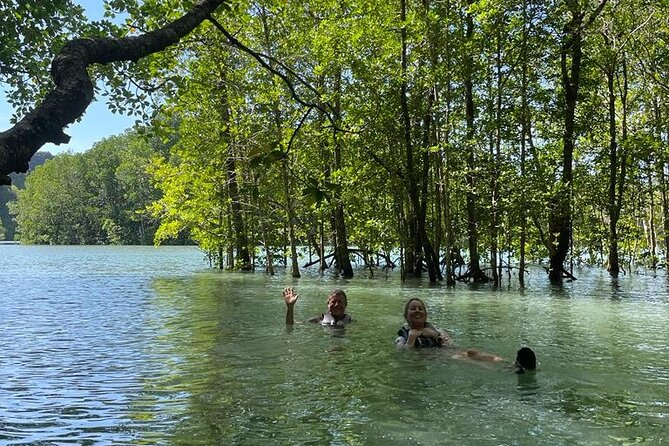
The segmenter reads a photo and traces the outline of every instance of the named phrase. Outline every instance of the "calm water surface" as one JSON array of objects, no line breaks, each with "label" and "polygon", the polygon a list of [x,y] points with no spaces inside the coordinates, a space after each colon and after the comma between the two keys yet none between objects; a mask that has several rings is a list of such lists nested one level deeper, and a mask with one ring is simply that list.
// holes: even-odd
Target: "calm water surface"
[{"label": "calm water surface", "polygon": [[[311,275],[296,281],[286,275],[240,274],[212,272],[197,249],[180,247],[52,247],[0,246],[0,444],[72,444],[407,445],[587,445],[669,444],[669,283],[664,277],[626,276],[614,282],[599,270],[577,270],[578,280],[559,289],[549,286],[542,271],[534,271],[525,290],[491,291],[489,287],[430,287],[426,282],[401,285],[395,275],[370,279],[365,272],[349,282]],[[453,359],[444,351],[397,351],[392,344],[401,323],[403,304],[412,295],[426,300],[432,323],[449,329],[456,343],[511,357],[521,344],[531,345],[539,354],[540,370],[532,375],[513,375],[500,368]],[[322,312],[328,290],[343,287],[349,294],[349,311],[357,321],[341,333],[308,323],[286,329],[281,291],[285,285],[295,285],[301,295],[295,318],[303,320]]]}]

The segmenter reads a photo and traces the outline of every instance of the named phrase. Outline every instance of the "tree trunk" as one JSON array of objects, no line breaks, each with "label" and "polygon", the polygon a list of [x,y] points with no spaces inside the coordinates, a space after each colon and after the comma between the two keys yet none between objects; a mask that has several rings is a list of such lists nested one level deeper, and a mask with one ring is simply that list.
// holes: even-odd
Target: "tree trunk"
[{"label": "tree trunk", "polygon": [[663,216],[664,242],[665,264],[665,268],[669,275],[669,198],[667,182],[669,181],[665,173],[665,169],[669,168],[669,167],[666,161],[663,160],[658,163],[658,173],[660,178],[661,184],[662,216]]},{"label": "tree trunk", "polygon": [[[609,205],[609,249],[608,270],[611,277],[618,277],[620,270],[620,266],[617,228],[623,203],[623,193],[626,182],[627,158],[625,151],[619,158],[619,149],[617,139],[615,78],[617,56],[613,57],[606,69],[607,86],[608,92],[610,145],[609,150],[609,189],[608,193]],[[623,52],[622,57],[622,85],[620,89],[622,112],[622,141],[625,142],[627,138],[627,100],[628,88],[626,59]],[[613,47],[613,42],[605,35],[605,41],[609,47]]]},{"label": "tree trunk", "polygon": [[[464,75],[466,132],[467,168],[466,181],[468,190],[466,196],[468,245],[469,251],[469,277],[475,282],[487,282],[488,278],[481,269],[478,248],[478,225],[476,183],[475,171],[476,167],[474,137],[475,139],[475,107],[473,93],[473,78],[474,62],[471,50],[465,55],[463,67]],[[474,29],[473,17],[468,10],[466,17],[466,42],[472,42]],[[467,4],[470,8],[474,0],[468,0]]]},{"label": "tree trunk", "polygon": [[[288,224],[289,241],[291,256],[291,271],[292,277],[300,278],[299,266],[297,262],[297,251],[294,231],[294,211],[290,191],[288,161],[285,157],[281,165],[283,186],[286,199],[286,213]],[[260,15],[263,27],[263,33],[265,49],[266,54],[272,55],[272,43],[271,32],[268,21],[268,14],[265,8],[261,6]],[[276,99],[272,104],[272,109],[276,130],[275,141],[282,141],[283,128],[279,102]],[[269,245],[265,221],[261,219],[268,267],[268,273],[274,275],[273,261],[271,249]],[[270,67],[274,68],[274,59],[269,61]],[[274,80],[274,76],[272,76],[272,83]],[[258,208],[263,209],[259,204]]]},{"label": "tree trunk", "polygon": [[649,186],[648,194],[649,196],[649,222],[648,226],[647,237],[650,253],[651,268],[655,270],[657,266],[657,237],[655,225],[655,188],[653,179],[654,175],[652,165],[654,160],[651,159],[648,165],[647,173]]},{"label": "tree trunk", "polygon": [[[669,190],[669,186],[666,184],[669,182],[666,173],[669,169],[669,163],[665,155],[658,160],[658,175],[660,179],[662,210],[662,214],[664,234],[664,239],[665,269],[669,275]],[[661,115],[658,104],[655,104],[656,112],[656,121],[658,129],[662,126]],[[662,133],[658,132],[660,135],[660,141]],[[667,139],[669,139],[669,135],[667,135]]]},{"label": "tree trunk", "polygon": [[[426,216],[421,203],[420,195],[421,189],[415,167],[411,131],[411,123],[408,102],[408,89],[405,75],[401,83],[401,105],[404,134],[406,171],[405,180],[410,202],[410,220],[415,227],[416,243],[416,251],[422,249],[428,272],[430,282],[434,283],[442,279],[439,263],[427,234],[425,225],[426,221]],[[402,73],[406,74],[408,69],[407,52],[407,35],[406,28],[404,25],[401,30],[402,51],[401,56],[401,63]],[[401,1],[401,23],[406,22],[406,0]],[[421,268],[417,260],[416,269]]]},{"label": "tree trunk", "polygon": [[221,104],[220,113],[222,125],[222,129],[220,133],[222,143],[226,146],[227,152],[225,160],[225,164],[228,194],[230,199],[230,204],[233,234],[235,242],[235,248],[237,256],[238,266],[241,270],[250,270],[252,267],[248,246],[248,242],[241,203],[239,188],[237,180],[236,156],[234,152],[234,145],[230,134],[231,116],[229,107],[228,90],[226,80],[225,73],[221,73],[221,81],[219,86],[219,90],[221,97]]},{"label": "tree trunk", "polygon": [[[528,48],[527,11],[528,5],[526,0],[523,3],[523,23],[524,23],[521,55],[522,65],[521,98],[521,135],[520,144],[521,148],[520,159],[520,176],[523,180],[526,176],[526,146],[529,135],[529,107],[527,95],[528,95],[528,63],[529,65],[527,46]],[[520,286],[524,288],[525,280],[526,256],[527,224],[527,207],[526,200],[520,200],[520,229],[519,252],[519,268],[518,277]],[[521,196],[525,196],[525,183],[521,181]]]},{"label": "tree trunk", "polygon": [[581,3],[577,0],[565,0],[571,16],[569,21],[564,28],[560,53],[561,80],[564,96],[564,125],[561,187],[557,190],[551,200],[550,206],[548,243],[549,257],[549,278],[551,282],[561,282],[562,278],[566,273],[564,265],[570,247],[572,226],[573,166],[573,155],[575,143],[575,114],[578,97],[582,57],[582,35],[584,28],[593,22],[606,4],[608,0],[601,0],[594,12],[585,21]]},{"label": "tree trunk", "polygon": [[282,164],[282,177],[284,192],[286,199],[285,207],[288,224],[289,245],[291,254],[291,273],[292,277],[297,278],[301,277],[298,261],[297,244],[295,234],[295,214],[292,196],[290,178],[290,171],[288,167],[288,162],[286,158],[284,158]]},{"label": "tree trunk", "polygon": [[[347,234],[344,211],[344,204],[338,192],[333,192],[335,205],[333,212],[333,218],[335,237],[335,262],[340,273],[343,278],[352,278],[354,275],[348,250]],[[335,76],[335,120],[338,124],[341,120],[341,69],[337,69]],[[337,134],[335,129],[333,136],[334,164],[334,169],[339,172],[343,167],[341,149]]]},{"label": "tree trunk", "polygon": [[617,211],[618,207],[616,201],[616,192],[618,165],[617,148],[616,113],[615,107],[616,101],[616,94],[614,90],[614,76],[613,67],[609,67],[606,73],[608,91],[609,107],[609,137],[610,141],[609,150],[609,189],[608,193],[609,203],[609,251],[608,268],[609,274],[613,277],[618,277],[620,269],[619,263],[617,225],[619,215]]},{"label": "tree trunk", "polygon": [[[443,141],[445,149],[441,150],[440,162],[444,166],[442,178],[443,183],[442,192],[438,197],[443,200],[443,223],[445,230],[445,275],[447,285],[454,285],[456,282],[451,253],[454,247],[454,240],[453,227],[451,219],[450,182],[450,172],[448,163],[450,152],[450,141],[451,117],[450,113],[451,109],[452,95],[451,68],[452,60],[451,45],[449,39],[445,43],[444,54],[446,67],[448,67],[445,81],[446,85],[445,100],[444,99],[445,117]],[[450,11],[450,2],[447,0],[447,11]]]},{"label": "tree trunk", "polygon": [[496,76],[494,114],[495,123],[494,144],[491,144],[492,176],[491,174],[491,222],[490,227],[491,245],[490,249],[491,255],[491,260],[492,280],[495,287],[501,286],[501,260],[499,250],[500,205],[501,201],[500,192],[498,163],[501,158],[502,122],[502,94],[503,82],[501,53],[502,39],[501,32],[504,25],[501,14],[496,24],[496,49],[495,60]]},{"label": "tree trunk", "polygon": [[573,1],[569,3],[571,19],[565,28],[561,48],[561,76],[565,105],[563,118],[564,122],[561,187],[557,190],[551,200],[551,212],[549,218],[549,279],[553,282],[560,282],[565,271],[564,266],[570,244],[570,236],[572,224],[571,206],[572,202],[574,134],[575,113],[578,95],[582,53],[582,39],[581,30],[583,15],[577,2]]}]

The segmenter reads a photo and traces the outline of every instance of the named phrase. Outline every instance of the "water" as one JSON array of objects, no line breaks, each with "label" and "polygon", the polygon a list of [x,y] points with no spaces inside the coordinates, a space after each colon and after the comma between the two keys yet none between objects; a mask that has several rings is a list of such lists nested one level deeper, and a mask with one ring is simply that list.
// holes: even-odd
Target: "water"
[{"label": "water", "polygon": [[[311,275],[296,281],[287,275],[235,274],[210,270],[198,249],[179,247],[50,247],[0,246],[0,445],[122,444],[355,445],[587,445],[669,444],[669,283],[664,277],[626,276],[614,282],[599,270],[577,270],[578,281],[551,288],[542,272],[534,271],[525,290],[491,291],[489,287],[435,287],[425,283],[401,285],[395,276],[369,279],[364,272],[349,282]],[[447,351],[398,351],[392,346],[405,300],[415,295],[426,301],[432,324],[449,329],[455,343],[511,357],[520,345],[531,345],[539,354],[540,370],[534,374],[512,375],[500,367],[452,359]],[[285,328],[281,288],[294,284],[301,295],[296,308],[296,319],[304,320],[323,311],[328,290],[344,287],[349,296],[349,311],[356,321],[342,333],[305,323]]]}]

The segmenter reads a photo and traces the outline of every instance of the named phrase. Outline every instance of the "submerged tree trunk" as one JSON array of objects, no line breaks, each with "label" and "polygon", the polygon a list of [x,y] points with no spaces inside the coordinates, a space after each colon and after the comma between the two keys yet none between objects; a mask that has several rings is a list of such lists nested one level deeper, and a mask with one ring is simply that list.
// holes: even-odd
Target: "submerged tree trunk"
[{"label": "submerged tree trunk", "polygon": [[[348,250],[347,232],[346,228],[343,201],[337,192],[334,192],[334,198],[335,206],[333,212],[333,218],[335,238],[335,262],[340,273],[343,278],[352,278],[354,274]],[[341,120],[341,70],[337,69],[335,76],[335,119],[338,124]],[[335,130],[333,136],[334,164],[335,171],[339,171],[343,168],[342,161],[341,147]]]},{"label": "submerged tree trunk", "polygon": [[658,173],[660,178],[661,184],[662,215],[663,219],[664,239],[663,239],[665,258],[664,257],[665,267],[669,275],[669,198],[667,182],[669,181],[666,174],[666,170],[669,169],[669,166],[665,160],[658,163]]},{"label": "submerged tree trunk", "polygon": [[565,30],[561,51],[561,62],[562,84],[565,98],[563,143],[561,187],[557,190],[551,200],[551,212],[549,218],[549,277],[551,281],[560,281],[565,271],[564,264],[569,249],[572,220],[571,211],[573,177],[574,125],[580,74],[582,51],[582,39],[581,34],[582,14],[580,10],[571,8],[571,21]]},{"label": "submerged tree trunk", "polygon": [[[603,37],[606,44],[611,51],[610,59],[605,61],[604,70],[607,82],[609,133],[609,178],[608,201],[609,237],[609,251],[607,268],[611,277],[617,277],[620,272],[620,266],[618,240],[618,224],[623,203],[623,193],[626,181],[627,159],[625,152],[620,153],[617,135],[616,104],[617,96],[615,82],[619,56],[617,53],[615,36],[610,37],[605,31]],[[621,52],[622,83],[619,88],[622,108],[622,132],[621,137],[624,145],[627,137],[627,96],[628,92],[627,69],[624,52]]]},{"label": "submerged tree trunk", "polygon": [[234,145],[230,134],[231,118],[229,106],[228,91],[225,75],[223,72],[219,88],[221,97],[220,112],[222,124],[221,137],[222,144],[226,146],[227,150],[225,162],[228,195],[230,199],[230,204],[233,235],[235,242],[235,249],[237,256],[238,267],[242,270],[248,270],[252,269],[247,237],[240,197],[239,186],[237,180],[236,156],[234,152]]},{"label": "submerged tree trunk", "polygon": [[[416,169],[412,143],[410,114],[408,104],[408,88],[406,79],[402,79],[400,90],[400,95],[404,135],[405,155],[405,183],[409,197],[410,224],[415,225],[416,251],[421,250],[425,261],[430,282],[436,282],[442,278],[438,260],[426,231],[426,215],[421,204],[420,193],[424,188],[420,187]],[[407,32],[404,25],[401,29],[401,63],[402,73],[406,74],[408,69],[407,52]],[[401,20],[403,24],[406,19],[406,0],[401,1]],[[416,265],[417,270],[421,267],[417,260]]]},{"label": "submerged tree trunk", "polygon": [[500,15],[496,24],[497,31],[495,36],[496,40],[495,67],[495,88],[494,118],[495,122],[494,143],[490,145],[491,152],[490,155],[492,162],[491,189],[491,218],[490,229],[491,245],[490,249],[491,261],[492,279],[494,286],[499,287],[501,284],[501,268],[502,262],[499,244],[499,235],[501,207],[501,193],[500,189],[498,164],[501,159],[502,125],[502,91],[503,87],[502,60],[502,38],[501,34],[504,24],[502,16]]},{"label": "submerged tree trunk", "polygon": [[[521,149],[520,158],[520,175],[521,179],[525,179],[526,175],[526,145],[529,138],[530,118],[528,99],[528,66],[529,62],[528,57],[528,33],[527,26],[528,18],[528,4],[526,0],[523,3],[523,21],[524,25],[521,51],[522,69],[521,92],[521,132],[520,145]],[[526,200],[520,200],[520,207],[519,211],[520,215],[519,264],[518,278],[520,286],[523,287],[525,283],[526,253],[527,229],[527,207]],[[524,196],[526,189],[524,181],[521,181],[521,196]]]},{"label": "submerged tree trunk", "polygon": [[288,162],[285,157],[282,162],[282,177],[284,192],[286,199],[285,207],[288,227],[289,245],[291,256],[291,273],[292,277],[297,278],[301,277],[298,261],[297,244],[295,234],[295,216],[294,205],[292,200],[292,196],[290,178],[290,171],[288,167]]},{"label": "submerged tree trunk", "polygon": [[[464,58],[464,74],[466,134],[467,168],[466,180],[467,186],[466,202],[467,212],[467,226],[469,257],[469,269],[468,276],[475,282],[487,282],[488,278],[481,269],[478,248],[478,224],[476,183],[475,146],[474,142],[475,134],[475,110],[473,86],[473,79],[474,61],[471,48]],[[472,42],[474,30],[473,18],[471,12],[467,11],[466,20],[466,41]],[[467,0],[468,7],[473,4],[473,0]]]},{"label": "submerged tree trunk", "polygon": [[648,219],[647,239],[650,252],[651,269],[655,270],[657,266],[657,237],[655,223],[655,198],[654,174],[652,166],[654,160],[650,160],[647,167],[648,185],[648,194],[649,198],[648,211],[649,216]]},{"label": "submerged tree trunk", "polygon": [[618,208],[616,201],[616,192],[618,164],[616,118],[616,94],[614,90],[614,76],[613,67],[609,67],[606,73],[608,91],[609,107],[609,137],[610,141],[609,154],[609,212],[609,249],[608,268],[609,274],[613,277],[617,277],[620,271],[618,249],[618,244],[617,225],[619,217]]},{"label": "submerged tree trunk", "polygon": [[562,175],[560,181],[560,186],[551,199],[550,207],[548,240],[549,260],[549,278],[551,282],[560,282],[564,275],[572,277],[565,269],[564,265],[569,250],[571,239],[572,219],[573,171],[573,156],[575,144],[575,116],[580,82],[583,36],[584,29],[593,22],[608,1],[602,0],[595,11],[586,20],[582,4],[577,0],[565,0],[571,16],[563,32],[560,54],[561,81],[564,95],[564,111],[563,118],[564,122],[562,165]]}]

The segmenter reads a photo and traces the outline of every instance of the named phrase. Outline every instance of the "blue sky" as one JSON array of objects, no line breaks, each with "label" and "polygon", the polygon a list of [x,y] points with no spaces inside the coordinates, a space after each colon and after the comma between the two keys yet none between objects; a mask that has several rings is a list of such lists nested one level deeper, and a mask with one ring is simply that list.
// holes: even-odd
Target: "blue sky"
[{"label": "blue sky", "polygon": [[[103,98],[99,97],[97,101],[91,103],[80,121],[70,125],[64,132],[71,136],[70,143],[58,145],[48,144],[42,147],[41,151],[48,151],[54,154],[65,152],[83,152],[87,150],[96,142],[106,137],[120,133],[133,126],[135,118],[114,114],[108,110]],[[10,128],[10,118],[13,113],[12,107],[6,102],[4,91],[0,86],[0,131],[4,131]],[[85,7],[87,16],[92,20],[99,20],[103,13],[102,0],[78,0],[75,2]]]}]

